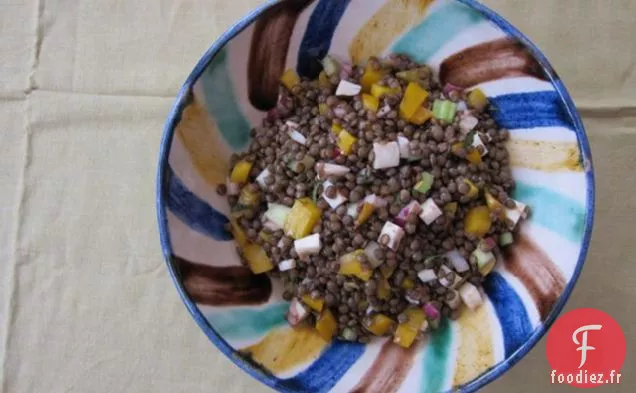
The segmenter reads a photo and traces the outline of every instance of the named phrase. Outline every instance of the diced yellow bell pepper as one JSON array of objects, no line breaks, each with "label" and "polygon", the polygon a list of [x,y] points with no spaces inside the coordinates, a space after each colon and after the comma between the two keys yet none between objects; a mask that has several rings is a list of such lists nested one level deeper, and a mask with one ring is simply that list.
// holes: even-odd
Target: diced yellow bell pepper
[{"label": "diced yellow bell pepper", "polygon": [[371,277],[373,273],[372,269],[365,268],[360,261],[360,256],[365,254],[364,251],[359,249],[347,254],[343,255],[340,259],[340,263],[339,274],[347,276],[354,276],[359,278],[364,281],[368,281]]},{"label": "diced yellow bell pepper", "polygon": [[321,214],[321,210],[316,205],[310,198],[303,198],[295,201],[289,214],[286,219],[284,226],[285,232],[294,239],[299,239],[309,235],[320,218]]},{"label": "diced yellow bell pepper", "polygon": [[430,69],[427,67],[420,67],[396,73],[396,76],[401,79],[410,82],[420,83],[420,84],[425,82],[422,77],[421,72],[424,71],[430,74]]},{"label": "diced yellow bell pepper", "polygon": [[324,299],[320,299],[320,298],[317,299],[313,298],[309,295],[305,295],[302,297],[302,301],[308,306],[312,309],[318,312],[321,312],[324,306]]},{"label": "diced yellow bell pepper", "polygon": [[470,162],[474,164],[480,164],[482,161],[481,156],[478,150],[473,148],[474,149],[470,149],[466,156],[466,159]]},{"label": "diced yellow bell pepper", "polygon": [[433,112],[423,106],[420,106],[416,111],[414,114],[408,121],[413,124],[420,125],[424,124],[427,121],[433,117]]},{"label": "diced yellow bell pepper", "polygon": [[414,281],[408,277],[403,280],[401,287],[406,290],[413,289],[415,285]]},{"label": "diced yellow bell pepper", "polygon": [[410,82],[406,89],[405,93],[400,105],[400,116],[405,120],[409,120],[415,114],[418,109],[425,101],[429,94],[426,90],[421,87],[418,83]]},{"label": "diced yellow bell pepper", "polygon": [[353,145],[357,142],[358,139],[346,131],[341,131],[338,136],[338,140],[337,144],[343,155],[350,155],[353,149]]},{"label": "diced yellow bell pepper", "polygon": [[372,215],[375,210],[375,205],[365,202],[364,202],[361,209],[355,222],[356,227],[361,225],[365,223]]},{"label": "diced yellow bell pepper", "polygon": [[360,83],[362,87],[362,91],[366,93],[370,92],[373,84],[375,84],[381,80],[384,76],[384,71],[380,69],[381,70],[375,70],[371,67],[367,66],[363,75],[361,78]]},{"label": "diced yellow bell pepper", "polygon": [[484,109],[488,105],[488,100],[486,96],[481,89],[475,89],[470,92],[468,96],[467,102],[470,107],[480,110]]},{"label": "diced yellow bell pepper", "polygon": [[492,212],[496,212],[500,218],[504,218],[505,216],[505,208],[503,204],[497,199],[488,191],[485,191],[484,196],[485,194],[485,199],[488,207]]},{"label": "diced yellow bell pepper", "polygon": [[261,239],[265,242],[269,242],[272,238],[272,234],[268,232],[265,230],[261,230],[258,235],[260,239]]},{"label": "diced yellow bell pepper", "polygon": [[466,215],[464,219],[464,232],[480,238],[484,236],[490,231],[492,223],[490,215],[490,209],[486,206],[478,206],[469,210]]},{"label": "diced yellow bell pepper", "polygon": [[274,265],[263,248],[259,245],[254,243],[248,243],[242,250],[243,256],[249,267],[251,271],[255,274],[259,274],[267,272],[273,269]]},{"label": "diced yellow bell pepper", "polygon": [[292,69],[287,69],[283,74],[280,79],[281,83],[288,89],[290,90],[299,83],[300,83],[300,78],[296,72],[296,71]]},{"label": "diced yellow bell pepper", "polygon": [[239,196],[239,204],[245,206],[256,206],[259,202],[260,198],[258,193],[253,192],[248,188],[250,187],[244,187],[241,191],[240,195]]},{"label": "diced yellow bell pepper", "polygon": [[320,103],[318,106],[319,112],[320,115],[324,115],[327,111],[328,110],[328,106],[324,103]]},{"label": "diced yellow bell pepper", "polygon": [[384,278],[389,279],[395,271],[396,270],[396,266],[389,266],[391,265],[384,263],[386,264],[381,265],[380,270],[380,272]]},{"label": "diced yellow bell pepper", "polygon": [[479,193],[479,189],[472,181],[468,179],[464,179],[464,183],[468,185],[470,189],[466,196],[472,199],[473,198],[477,197]]},{"label": "diced yellow bell pepper", "polygon": [[410,308],[404,311],[404,312],[409,318],[407,322],[399,324],[394,337],[394,342],[399,345],[405,348],[409,348],[416,339],[425,320],[425,315],[423,310],[418,308]]},{"label": "diced yellow bell pepper", "polygon": [[332,340],[336,333],[337,329],[337,323],[335,318],[328,308],[324,309],[318,318],[315,326],[317,331],[321,338],[328,342]]},{"label": "diced yellow bell pepper", "polygon": [[451,147],[451,152],[456,155],[459,156],[459,151],[464,148],[464,143],[460,142],[456,142],[458,143],[454,143]]},{"label": "diced yellow bell pepper", "polygon": [[367,330],[377,336],[382,336],[390,332],[391,329],[395,323],[392,319],[387,316],[383,314],[374,314],[370,319],[368,325],[365,326]]},{"label": "diced yellow bell pepper", "polygon": [[343,130],[342,126],[339,124],[333,123],[331,129],[332,133],[336,135],[339,135]]},{"label": "diced yellow bell pepper", "polygon": [[235,241],[239,247],[239,248],[243,248],[248,242],[247,236],[246,235],[244,231],[237,222],[236,220],[232,219],[230,221],[231,227],[231,231]]},{"label": "diced yellow bell pepper", "polygon": [[241,160],[235,164],[230,176],[230,180],[232,183],[241,184],[245,183],[248,179],[249,175],[253,165],[252,163],[244,160]]},{"label": "diced yellow bell pepper", "polygon": [[331,87],[331,83],[330,82],[329,77],[324,70],[322,71],[321,71],[318,78],[319,86],[322,88],[329,88]]},{"label": "diced yellow bell pepper", "polygon": [[378,112],[379,104],[379,99],[372,95],[368,94],[364,93],[366,94],[362,94],[362,102],[365,108],[370,111],[374,113]]},{"label": "diced yellow bell pepper", "polygon": [[372,85],[371,90],[371,95],[379,99],[386,95],[390,95],[395,94],[400,92],[401,90],[399,87],[395,88],[391,88],[387,86],[382,86],[376,83]]},{"label": "diced yellow bell pepper", "polygon": [[387,279],[382,279],[384,280],[378,280],[377,287],[377,297],[384,300],[389,299],[389,298],[391,294],[391,289]]},{"label": "diced yellow bell pepper", "polygon": [[444,207],[444,212],[451,217],[455,217],[458,207],[458,203],[456,202],[450,202],[452,203],[447,203]]}]

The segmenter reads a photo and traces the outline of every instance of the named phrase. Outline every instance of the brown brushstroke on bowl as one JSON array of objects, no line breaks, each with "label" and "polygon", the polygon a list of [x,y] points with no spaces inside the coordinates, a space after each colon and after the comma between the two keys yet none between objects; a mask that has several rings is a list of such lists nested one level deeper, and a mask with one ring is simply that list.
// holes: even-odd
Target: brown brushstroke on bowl
[{"label": "brown brushstroke on bowl", "polygon": [[248,82],[248,94],[251,105],[260,110],[268,110],[274,108],[277,104],[280,81],[278,80],[285,70],[286,59],[292,34],[299,15],[314,0],[288,0],[280,3],[267,10],[257,21],[254,28],[249,55],[247,76]]},{"label": "brown brushstroke on bowl", "polygon": [[512,77],[525,76],[531,76],[547,81],[547,76],[541,66],[523,44],[511,38],[502,38],[467,48],[449,57],[442,62],[440,69],[440,81],[444,84],[449,83],[456,86],[467,88],[485,82]]},{"label": "brown brushstroke on bowl", "polygon": [[187,292],[196,303],[213,306],[257,305],[267,302],[272,292],[272,284],[268,275],[254,275],[247,267],[239,266],[228,266],[220,267],[197,264],[178,257],[174,257],[174,262],[181,276],[181,280]]},{"label": "brown brushstroke on bowl", "polygon": [[415,356],[421,346],[414,345],[407,349],[403,348],[389,340],[383,344],[379,353],[373,363],[366,372],[359,382],[350,393],[383,393],[396,392],[404,381],[413,365]]}]

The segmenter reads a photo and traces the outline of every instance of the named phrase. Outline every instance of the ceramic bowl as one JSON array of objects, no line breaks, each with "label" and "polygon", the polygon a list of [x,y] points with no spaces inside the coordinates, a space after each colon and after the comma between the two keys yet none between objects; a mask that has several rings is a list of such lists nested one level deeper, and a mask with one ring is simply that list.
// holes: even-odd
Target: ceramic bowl
[{"label": "ceramic bowl", "polygon": [[[199,61],[182,88],[167,121],[160,154],[157,190],[157,207],[162,248],[170,272],[188,310],[212,342],[237,365],[263,383],[281,392],[409,392],[475,391],[504,373],[534,346],[559,314],[581,271],[590,239],[594,208],[594,180],[589,146],[580,118],[565,87],[542,53],[522,34],[497,14],[473,0],[293,0],[268,3],[251,13],[219,38]],[[301,75],[315,77],[319,70],[316,59],[328,54],[360,63],[369,57],[401,52],[433,67],[442,82],[467,88],[478,86],[489,96],[497,122],[512,132],[508,148],[517,186],[513,197],[531,206],[532,216],[520,229],[516,243],[484,284],[488,302],[476,312],[464,312],[458,320],[444,323],[421,344],[405,351],[384,338],[366,345],[336,341],[326,344],[310,330],[288,328],[285,319],[286,307],[278,283],[263,275],[255,276],[239,262],[231,235],[223,230],[229,213],[228,203],[214,191],[217,184],[225,182],[230,154],[247,148],[251,130],[276,103],[278,77],[290,67]]]}]

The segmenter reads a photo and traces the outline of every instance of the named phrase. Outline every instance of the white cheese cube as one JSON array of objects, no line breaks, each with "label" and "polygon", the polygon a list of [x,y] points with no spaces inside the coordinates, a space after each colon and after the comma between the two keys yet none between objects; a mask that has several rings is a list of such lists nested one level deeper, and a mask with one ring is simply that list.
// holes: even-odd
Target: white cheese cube
[{"label": "white cheese cube", "polygon": [[257,176],[256,181],[262,189],[266,189],[267,185],[265,181],[270,175],[271,177],[271,173],[268,168],[266,168]]},{"label": "white cheese cube", "polygon": [[296,261],[293,259],[286,259],[288,260],[281,261],[278,265],[279,271],[287,271],[295,268],[296,266]]},{"label": "white cheese cube", "polygon": [[385,244],[381,241],[388,236],[388,242],[385,245],[395,251],[397,250],[401,241],[405,234],[403,229],[399,226],[389,221],[387,221],[384,225],[377,241],[381,244]]},{"label": "white cheese cube", "polygon": [[399,146],[397,142],[393,141],[394,142],[382,143],[374,143],[373,146],[374,157],[373,168],[376,169],[381,169],[395,167],[399,166],[400,158],[400,150]]},{"label": "white cheese cube", "polygon": [[354,96],[360,93],[361,89],[361,86],[354,83],[349,82],[345,80],[341,80],[337,88],[336,92],[336,96]]},{"label": "white cheese cube", "polygon": [[437,275],[433,269],[425,269],[419,272],[418,273],[418,277],[422,282],[427,283],[433,281],[437,279]]},{"label": "white cheese cube", "polygon": [[347,198],[340,193],[338,191],[336,197],[332,198],[329,198],[326,193],[327,188],[334,185],[329,181],[325,181],[323,184],[323,189],[322,198],[326,200],[329,205],[332,209],[335,209],[339,206],[347,201]]},{"label": "white cheese cube", "polygon": [[294,241],[294,247],[296,251],[299,256],[307,256],[316,254],[320,252],[321,247],[321,243],[319,234],[313,234],[308,236]]},{"label": "white cheese cube", "polygon": [[438,218],[443,215],[442,211],[435,203],[431,197],[421,204],[422,211],[419,216],[425,223],[426,225],[430,225],[432,223]]},{"label": "white cheese cube", "polygon": [[296,326],[298,325],[309,316],[310,313],[308,309],[302,302],[295,298],[291,301],[287,316],[287,320],[291,326]]},{"label": "white cheese cube", "polygon": [[485,302],[479,290],[473,284],[469,283],[464,283],[459,289],[459,294],[462,300],[471,310],[475,310]]}]

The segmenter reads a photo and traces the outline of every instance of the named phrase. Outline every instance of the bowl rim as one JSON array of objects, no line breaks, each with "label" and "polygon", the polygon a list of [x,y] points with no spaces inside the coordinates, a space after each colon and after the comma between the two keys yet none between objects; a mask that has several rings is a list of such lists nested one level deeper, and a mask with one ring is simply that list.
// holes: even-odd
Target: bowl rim
[{"label": "bowl rim", "polygon": [[[172,280],[184,304],[198,325],[214,345],[237,366],[260,382],[280,392],[289,393],[300,393],[300,391],[291,389],[274,376],[261,369],[242,357],[222,338],[208,322],[186,291],[181,280],[173,259],[173,255],[169,237],[164,189],[166,182],[169,152],[175,128],[181,118],[182,111],[190,102],[190,93],[194,84],[217,53],[232,39],[253,23],[261,14],[276,4],[285,0],[268,0],[250,12],[227,30],[209,47],[199,60],[180,89],[166,121],[160,145],[156,178],[156,209],[161,247]],[[593,227],[595,211],[595,180],[591,150],[582,120],[570,95],[565,86],[544,54],[531,40],[496,12],[475,0],[453,0],[469,6],[480,13],[506,33],[522,42],[542,66],[561,100],[568,115],[573,123],[582,157],[587,185],[585,227],[577,264],[572,276],[547,317],[532,333],[524,343],[509,357],[498,363],[470,382],[453,389],[454,392],[475,392],[501,376],[523,358],[539,341],[548,330],[562,311],[569,298],[585,264]]]}]

